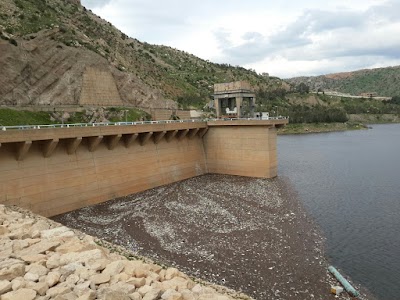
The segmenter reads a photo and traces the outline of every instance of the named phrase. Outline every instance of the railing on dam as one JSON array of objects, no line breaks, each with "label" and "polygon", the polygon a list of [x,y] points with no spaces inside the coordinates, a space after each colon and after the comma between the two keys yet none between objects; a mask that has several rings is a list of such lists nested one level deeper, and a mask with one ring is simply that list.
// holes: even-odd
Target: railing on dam
[{"label": "railing on dam", "polygon": [[207,122],[210,121],[222,121],[226,122],[233,121],[238,121],[242,120],[246,121],[269,120],[288,120],[288,117],[269,117],[268,119],[250,118],[235,118],[213,119],[199,119],[177,120],[171,120],[149,121],[120,122],[111,122],[89,123],[54,124],[46,125],[28,125],[6,126],[1,126],[1,131],[14,130],[19,130],[55,128],[71,128],[88,127],[111,126],[148,125],[155,124],[162,124],[185,123]]},{"label": "railing on dam", "polygon": [[57,128],[65,128],[88,127],[108,126],[135,125],[142,125],[161,124],[184,123],[205,122],[202,120],[198,120],[192,119],[194,120],[172,120],[150,121],[146,121],[124,122],[111,122],[89,123],[81,123],[61,124],[39,125],[28,125],[6,126],[1,127],[3,131],[9,130],[19,130],[34,129]]}]

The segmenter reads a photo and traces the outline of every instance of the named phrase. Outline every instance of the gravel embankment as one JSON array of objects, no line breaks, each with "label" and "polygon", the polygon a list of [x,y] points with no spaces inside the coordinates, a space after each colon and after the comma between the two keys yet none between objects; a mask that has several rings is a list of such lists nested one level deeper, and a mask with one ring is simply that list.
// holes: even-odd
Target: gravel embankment
[{"label": "gravel embankment", "polygon": [[[270,180],[221,175],[206,175],[157,188],[58,216],[54,220],[124,247],[163,264],[175,266],[187,274],[246,293],[256,299],[336,299],[329,293],[330,287],[336,283],[327,272],[327,264],[323,252],[323,240],[314,223],[308,217],[288,184],[281,179]],[[339,299],[349,299],[344,292]]]}]

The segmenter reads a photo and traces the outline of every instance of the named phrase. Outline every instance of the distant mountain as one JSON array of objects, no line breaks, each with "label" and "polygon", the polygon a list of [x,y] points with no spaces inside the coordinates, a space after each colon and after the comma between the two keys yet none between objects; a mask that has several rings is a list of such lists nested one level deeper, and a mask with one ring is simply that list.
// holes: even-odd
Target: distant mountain
[{"label": "distant mountain", "polygon": [[165,46],[151,45],[128,36],[81,5],[79,0],[0,0],[0,104],[7,105],[40,104],[44,105],[75,104],[109,104],[116,105],[131,104],[143,107],[175,107],[179,105],[200,107],[206,103],[213,91],[213,83],[241,80],[247,80],[257,89],[267,90],[288,89],[288,85],[280,79],[260,75],[253,71],[224,64],[215,64],[185,52]]},{"label": "distant mountain", "polygon": [[318,89],[335,91],[355,95],[359,95],[363,93],[377,93],[378,96],[384,96],[389,97],[396,96],[400,96],[400,66],[396,66],[392,67],[371,69],[366,69],[352,72],[338,73],[319,76],[307,77],[298,77],[287,79],[286,82],[296,86],[303,82],[309,86],[311,90],[317,91]]}]

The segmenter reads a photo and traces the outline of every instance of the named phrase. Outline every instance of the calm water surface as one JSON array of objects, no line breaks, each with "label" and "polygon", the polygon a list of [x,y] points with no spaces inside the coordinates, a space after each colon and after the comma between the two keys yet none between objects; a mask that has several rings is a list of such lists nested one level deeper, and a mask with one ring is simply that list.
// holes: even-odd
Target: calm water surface
[{"label": "calm water surface", "polygon": [[355,281],[366,287],[379,299],[385,300],[400,299],[400,124],[393,125],[372,125],[373,129],[362,131],[352,131],[335,133],[289,136],[278,136],[279,174],[290,178],[306,207],[319,224],[327,239],[327,254],[332,264],[340,268]]}]

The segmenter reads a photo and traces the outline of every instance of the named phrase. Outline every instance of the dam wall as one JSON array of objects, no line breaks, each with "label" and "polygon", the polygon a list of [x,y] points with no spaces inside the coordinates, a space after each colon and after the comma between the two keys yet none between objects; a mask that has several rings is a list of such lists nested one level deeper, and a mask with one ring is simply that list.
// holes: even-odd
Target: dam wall
[{"label": "dam wall", "polygon": [[275,124],[270,121],[239,121],[233,122],[215,121],[213,122],[185,122],[114,126],[93,126],[69,128],[49,128],[0,131],[0,203],[19,206],[45,216],[52,216],[105,201],[207,173],[215,173],[268,178],[276,176],[276,126],[281,126],[282,122]]},{"label": "dam wall", "polygon": [[266,178],[271,178],[277,175],[276,127],[268,127],[259,123],[261,121],[233,121],[228,125],[223,121],[214,121],[208,122],[209,130],[207,134],[204,138],[204,145],[209,173],[225,174]]}]

